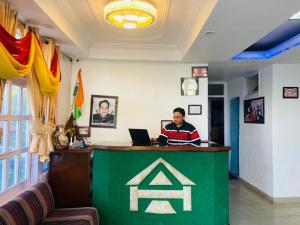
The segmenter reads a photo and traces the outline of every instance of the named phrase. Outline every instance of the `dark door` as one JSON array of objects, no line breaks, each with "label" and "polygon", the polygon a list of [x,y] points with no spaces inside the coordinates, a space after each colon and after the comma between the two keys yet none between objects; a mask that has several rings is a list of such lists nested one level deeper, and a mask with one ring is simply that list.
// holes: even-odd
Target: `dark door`
[{"label": "dark door", "polygon": [[210,140],[219,144],[224,144],[224,98],[222,97],[218,98],[209,98],[210,116],[209,120],[210,122]]}]

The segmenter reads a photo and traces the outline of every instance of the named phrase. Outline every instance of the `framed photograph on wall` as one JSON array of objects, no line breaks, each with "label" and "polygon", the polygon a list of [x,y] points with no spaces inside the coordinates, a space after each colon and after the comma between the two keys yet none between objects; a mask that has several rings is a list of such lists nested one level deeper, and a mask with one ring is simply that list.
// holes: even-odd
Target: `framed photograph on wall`
[{"label": "framed photograph on wall", "polygon": [[264,124],[265,122],[265,114],[264,101],[264,97],[259,97],[261,98],[256,98],[252,99],[244,100],[244,123],[253,123]]},{"label": "framed photograph on wall", "polygon": [[202,115],[202,105],[188,105],[188,115]]},{"label": "framed photograph on wall", "polygon": [[208,76],[208,67],[205,67],[202,66],[198,67],[192,67],[192,77],[205,78],[209,77]]},{"label": "framed photograph on wall", "polygon": [[298,87],[283,87],[283,98],[298,99]]},{"label": "framed photograph on wall", "polygon": [[161,120],[161,130],[168,124],[174,122],[171,120]]},{"label": "framed photograph on wall", "polygon": [[198,78],[194,78],[188,77],[186,78],[181,78],[181,95],[184,96],[192,96],[199,95],[199,82]]},{"label": "framed photograph on wall", "polygon": [[90,137],[91,131],[89,126],[78,126],[78,135],[81,137]]},{"label": "framed photograph on wall", "polygon": [[91,98],[90,119],[90,126],[93,127],[112,128],[116,128],[117,121],[117,117],[118,97],[116,96],[94,95],[92,95]]}]

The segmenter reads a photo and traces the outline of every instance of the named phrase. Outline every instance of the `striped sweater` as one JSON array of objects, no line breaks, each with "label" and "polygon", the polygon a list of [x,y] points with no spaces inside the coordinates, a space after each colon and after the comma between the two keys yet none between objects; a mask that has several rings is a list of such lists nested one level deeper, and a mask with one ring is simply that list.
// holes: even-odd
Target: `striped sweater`
[{"label": "striped sweater", "polygon": [[199,146],[201,142],[199,135],[197,131],[193,125],[184,121],[181,127],[177,127],[174,122],[171,123],[166,125],[162,130],[160,135],[158,139],[161,145],[182,145]]}]

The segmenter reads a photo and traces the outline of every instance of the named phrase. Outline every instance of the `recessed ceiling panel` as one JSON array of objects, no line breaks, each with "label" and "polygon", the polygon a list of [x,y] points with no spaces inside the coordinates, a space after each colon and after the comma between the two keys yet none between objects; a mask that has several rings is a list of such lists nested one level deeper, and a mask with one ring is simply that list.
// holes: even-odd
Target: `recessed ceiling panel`
[{"label": "recessed ceiling panel", "polygon": [[270,59],[300,45],[300,20],[288,20],[269,33],[265,36],[253,44],[245,50],[237,55],[233,57],[233,60],[261,60]]}]

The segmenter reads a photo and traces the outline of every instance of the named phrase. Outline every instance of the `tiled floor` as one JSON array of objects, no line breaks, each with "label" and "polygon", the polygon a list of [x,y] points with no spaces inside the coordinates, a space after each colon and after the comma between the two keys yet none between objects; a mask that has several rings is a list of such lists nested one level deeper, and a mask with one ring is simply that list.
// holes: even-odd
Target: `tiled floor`
[{"label": "tiled floor", "polygon": [[230,180],[230,224],[233,225],[300,225],[300,203],[280,203],[272,204],[254,192],[250,190],[244,186],[237,180]]}]

